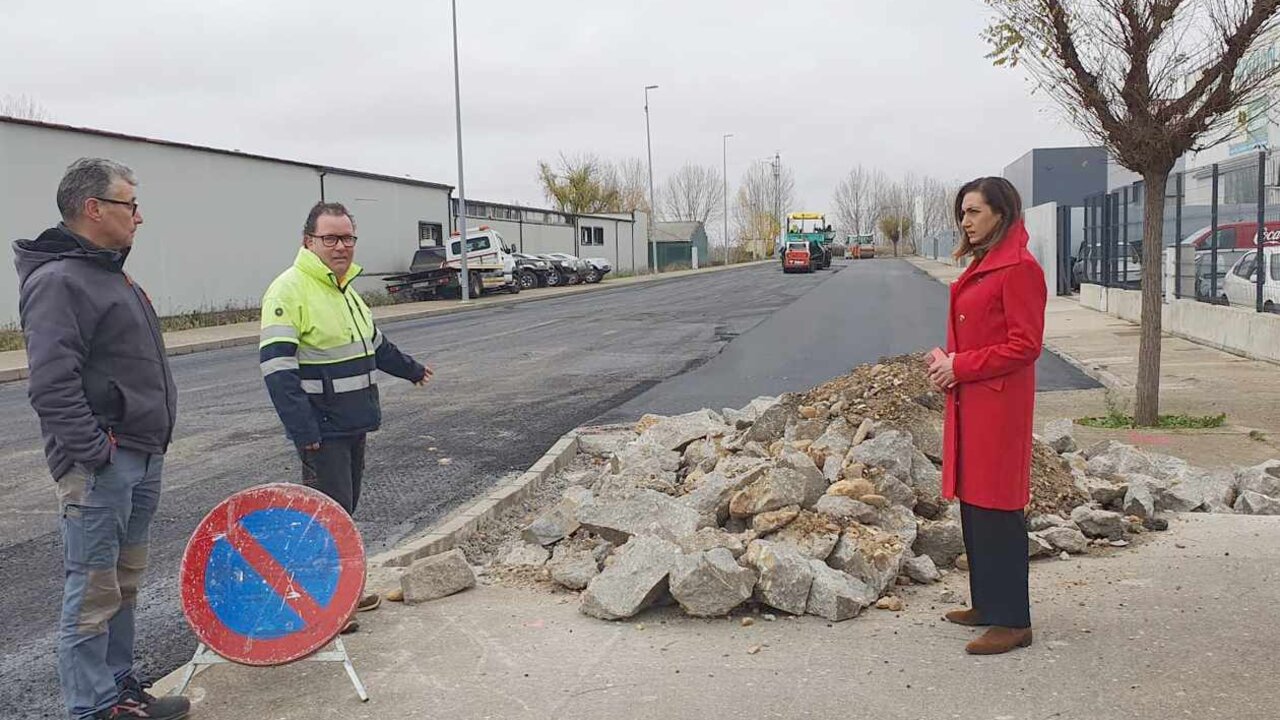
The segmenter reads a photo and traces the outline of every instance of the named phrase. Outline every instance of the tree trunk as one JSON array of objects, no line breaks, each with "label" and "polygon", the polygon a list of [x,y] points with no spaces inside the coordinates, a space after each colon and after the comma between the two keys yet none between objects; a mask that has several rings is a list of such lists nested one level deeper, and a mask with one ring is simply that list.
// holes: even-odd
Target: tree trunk
[{"label": "tree trunk", "polygon": [[1162,335],[1163,277],[1163,243],[1164,213],[1169,172],[1165,170],[1144,174],[1144,225],[1142,255],[1140,339],[1135,411],[1135,425],[1149,427],[1158,425]]}]

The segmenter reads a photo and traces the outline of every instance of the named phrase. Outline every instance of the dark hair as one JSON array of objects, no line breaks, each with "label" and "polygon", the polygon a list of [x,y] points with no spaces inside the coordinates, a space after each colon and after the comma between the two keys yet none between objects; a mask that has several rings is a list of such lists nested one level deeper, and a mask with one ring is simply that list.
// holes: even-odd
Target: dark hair
[{"label": "dark hair", "polygon": [[315,233],[318,220],[321,216],[327,215],[332,216],[345,216],[351,220],[353,227],[355,226],[355,219],[343,204],[334,202],[325,202],[321,201],[316,203],[309,212],[304,225],[304,235],[311,235]]},{"label": "dark hair", "polygon": [[[953,254],[957,260],[971,254],[981,258],[1003,239],[1012,225],[1022,218],[1022,201],[1016,188],[1004,177],[981,177],[966,183],[957,193],[954,204],[954,218],[960,231],[960,242]],[[989,236],[972,241],[965,235],[961,226],[963,219],[963,204],[965,196],[975,191],[980,193],[993,212],[1001,217],[1000,223]]]},{"label": "dark hair", "polygon": [[131,169],[120,163],[101,158],[79,158],[67,168],[57,190],[56,201],[60,214],[64,220],[70,222],[79,217],[87,200],[107,194],[113,181],[119,179],[134,187],[138,183]]}]

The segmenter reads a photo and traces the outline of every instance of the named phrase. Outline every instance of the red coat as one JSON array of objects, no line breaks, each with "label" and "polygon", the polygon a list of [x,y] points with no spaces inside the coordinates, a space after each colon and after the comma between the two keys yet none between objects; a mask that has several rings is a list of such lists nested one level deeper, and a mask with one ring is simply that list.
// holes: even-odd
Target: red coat
[{"label": "red coat", "polygon": [[957,384],[947,395],[944,428],[943,496],[949,498],[958,497],[968,504],[994,510],[1021,510],[1028,504],[1036,378],[1034,365],[1041,352],[1047,292],[1043,271],[1027,249],[1028,233],[1020,220],[981,261],[971,266],[951,287],[947,351],[956,353],[953,366]]}]

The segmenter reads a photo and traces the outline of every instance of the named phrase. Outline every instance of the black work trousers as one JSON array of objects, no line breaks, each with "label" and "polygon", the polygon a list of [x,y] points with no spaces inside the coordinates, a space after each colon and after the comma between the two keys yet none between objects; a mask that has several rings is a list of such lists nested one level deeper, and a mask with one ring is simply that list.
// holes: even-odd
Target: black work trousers
[{"label": "black work trousers", "polygon": [[1028,582],[1029,571],[1028,544],[1024,512],[986,509],[961,502],[962,531],[968,560],[971,601],[983,622],[990,625],[1014,628],[1031,627]]},{"label": "black work trousers", "polygon": [[353,515],[359,499],[365,462],[366,435],[362,434],[355,436],[323,439],[318,450],[298,449],[302,464],[302,484],[322,492],[340,504],[348,513]]}]

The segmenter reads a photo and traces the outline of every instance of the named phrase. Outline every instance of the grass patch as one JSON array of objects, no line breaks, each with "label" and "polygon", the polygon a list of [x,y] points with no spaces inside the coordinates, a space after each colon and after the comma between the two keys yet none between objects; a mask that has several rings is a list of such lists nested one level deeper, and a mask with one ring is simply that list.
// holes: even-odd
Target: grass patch
[{"label": "grass patch", "polygon": [[25,347],[22,333],[19,327],[12,323],[0,325],[0,351],[7,351],[20,350]]},{"label": "grass patch", "polygon": [[[1222,414],[1206,416],[1197,416],[1181,414],[1173,415],[1160,415],[1156,427],[1160,429],[1206,429],[1223,427],[1226,420],[1226,415]],[[1137,428],[1132,415],[1115,412],[1099,417],[1089,417],[1077,419],[1076,423],[1084,426],[1105,429],[1130,429]]]},{"label": "grass patch", "polygon": [[1251,430],[1247,436],[1252,440],[1260,442],[1265,442],[1267,437],[1265,433],[1259,430]]}]

